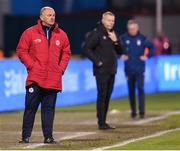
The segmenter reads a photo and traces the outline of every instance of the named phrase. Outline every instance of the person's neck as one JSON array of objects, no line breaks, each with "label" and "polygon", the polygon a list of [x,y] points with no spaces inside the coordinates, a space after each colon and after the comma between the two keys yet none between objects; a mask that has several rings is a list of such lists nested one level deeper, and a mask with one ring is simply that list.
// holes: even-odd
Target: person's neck
[{"label": "person's neck", "polygon": [[106,28],[106,30],[108,33],[112,30]]},{"label": "person's neck", "polygon": [[136,37],[139,33],[140,32],[137,33],[133,35],[129,33],[128,34],[132,37]]},{"label": "person's neck", "polygon": [[44,22],[42,22],[42,25],[46,27],[51,28],[53,26],[51,25],[50,25]]}]

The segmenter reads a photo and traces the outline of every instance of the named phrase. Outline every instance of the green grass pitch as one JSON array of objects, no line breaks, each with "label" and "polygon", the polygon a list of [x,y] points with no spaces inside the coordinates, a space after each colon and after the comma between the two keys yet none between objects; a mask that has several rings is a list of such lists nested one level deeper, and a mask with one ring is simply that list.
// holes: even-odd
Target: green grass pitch
[{"label": "green grass pitch", "polygon": [[[106,146],[112,146],[119,143],[130,140],[148,136],[155,134],[159,132],[180,128],[180,107],[180,92],[169,92],[165,93],[160,93],[148,95],[146,97],[146,111],[147,109],[146,118],[143,120],[138,119],[133,120],[130,118],[129,103],[127,98],[124,98],[111,101],[108,116],[108,122],[118,127],[115,130],[101,131],[97,129],[96,110],[96,105],[92,104],[70,107],[61,107],[56,109],[56,114],[54,124],[54,136],[58,143],[54,145],[45,145],[41,142],[43,142],[43,136],[41,131],[41,127],[40,112],[38,111],[31,139],[29,144],[19,144],[18,141],[21,136],[21,127],[22,121],[23,111],[14,112],[6,113],[0,113],[0,149],[40,149],[45,150],[49,149],[68,150],[77,149],[82,150],[91,149],[102,148]],[[158,149],[162,150],[173,149],[180,149],[180,131],[172,131],[172,132],[155,137],[133,142],[126,145],[108,148],[108,149],[115,150],[119,149],[126,150],[137,150]],[[178,114],[170,114],[166,117],[167,113],[177,113]],[[160,117],[165,117],[158,120],[154,120]],[[143,122],[150,119],[154,119],[148,122]],[[113,110],[117,111],[115,113],[111,112]],[[142,124],[135,124],[139,122]]]}]

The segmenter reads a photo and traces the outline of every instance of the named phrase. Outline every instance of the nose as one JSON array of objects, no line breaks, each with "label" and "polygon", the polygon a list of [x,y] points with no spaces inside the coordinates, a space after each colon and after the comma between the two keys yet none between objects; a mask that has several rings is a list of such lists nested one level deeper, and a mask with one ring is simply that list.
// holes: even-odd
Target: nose
[{"label": "nose", "polygon": [[51,18],[55,18],[56,17],[52,15]]},{"label": "nose", "polygon": [[54,20],[55,19],[54,15],[52,18],[51,16],[51,20]]}]

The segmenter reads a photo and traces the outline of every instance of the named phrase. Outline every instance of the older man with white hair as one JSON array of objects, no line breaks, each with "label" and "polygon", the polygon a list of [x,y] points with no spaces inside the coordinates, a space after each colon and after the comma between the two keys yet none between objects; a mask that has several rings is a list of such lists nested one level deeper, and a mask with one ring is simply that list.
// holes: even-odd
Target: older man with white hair
[{"label": "older man with white hair", "polygon": [[44,143],[54,144],[55,143],[53,136],[53,125],[55,108],[57,93],[62,90],[62,76],[64,73],[70,58],[70,46],[68,38],[65,32],[59,28],[57,23],[55,21],[55,12],[53,8],[49,7],[43,7],[40,12],[40,18],[37,24],[25,30],[21,37],[17,47],[17,52],[18,56],[21,61],[25,66],[28,74],[26,82],[26,86],[25,109],[23,118],[22,135],[22,139],[19,143],[29,143],[29,139],[31,135],[34,123],[36,113],[38,109],[39,104],[41,104],[41,113],[42,127],[44,138]]}]

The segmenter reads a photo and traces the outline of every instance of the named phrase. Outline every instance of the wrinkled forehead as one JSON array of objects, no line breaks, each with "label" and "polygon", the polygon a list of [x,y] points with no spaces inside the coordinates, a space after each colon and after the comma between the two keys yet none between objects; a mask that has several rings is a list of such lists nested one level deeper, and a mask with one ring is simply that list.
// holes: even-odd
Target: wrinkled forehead
[{"label": "wrinkled forehead", "polygon": [[128,29],[138,29],[139,28],[138,24],[134,23],[132,24],[128,24]]},{"label": "wrinkled forehead", "polygon": [[42,10],[41,14],[42,12],[42,15],[52,14],[55,14],[55,12],[53,8],[44,8],[46,9]]},{"label": "wrinkled forehead", "polygon": [[106,14],[103,18],[107,20],[115,20],[115,16],[107,14],[107,16]]}]

